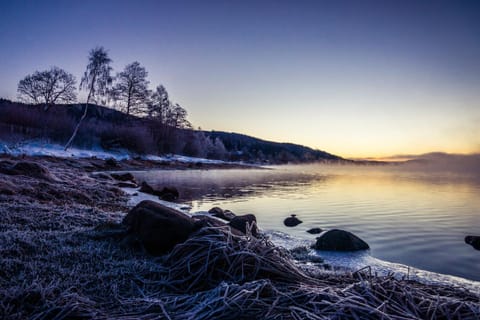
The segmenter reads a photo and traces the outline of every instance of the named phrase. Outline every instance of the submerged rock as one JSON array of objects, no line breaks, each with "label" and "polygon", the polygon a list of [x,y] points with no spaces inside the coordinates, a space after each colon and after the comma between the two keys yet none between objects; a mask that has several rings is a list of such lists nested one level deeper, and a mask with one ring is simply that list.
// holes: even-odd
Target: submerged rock
[{"label": "submerged rock", "polygon": [[302,223],[302,221],[297,218],[295,214],[292,214],[291,217],[286,218],[284,221],[284,225],[290,227],[292,227],[297,226],[297,225]]},{"label": "submerged rock", "polygon": [[313,248],[317,250],[336,251],[352,251],[365,250],[369,249],[369,245],[364,241],[350,232],[342,230],[336,229],[332,229],[322,234],[317,240]]},{"label": "submerged rock", "polygon": [[315,227],[317,228],[312,228],[306,231],[307,232],[311,234],[320,234],[323,230],[321,228]]},{"label": "submerged rock", "polygon": [[154,255],[160,255],[169,251],[177,244],[184,242],[197,228],[193,219],[179,211],[173,209],[152,201],[146,200],[141,202],[131,210],[124,219],[122,223],[129,227],[129,233],[134,235],[142,244],[148,252]]},{"label": "submerged rock", "polygon": [[251,233],[255,238],[258,234],[258,231],[256,222],[257,220],[254,214],[246,214],[246,215],[236,216],[229,222],[229,225],[245,234],[247,233],[247,224],[252,227],[251,228]]},{"label": "submerged rock", "polygon": [[480,236],[474,236],[470,235],[465,237],[465,243],[469,244],[469,245],[473,246],[474,249],[479,250],[480,250]]}]

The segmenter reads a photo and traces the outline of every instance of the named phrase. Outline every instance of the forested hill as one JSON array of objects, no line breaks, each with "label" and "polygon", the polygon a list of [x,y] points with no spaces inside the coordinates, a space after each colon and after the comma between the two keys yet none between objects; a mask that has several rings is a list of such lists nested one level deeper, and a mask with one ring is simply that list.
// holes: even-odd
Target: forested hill
[{"label": "forested hill", "polygon": [[[81,126],[73,145],[82,148],[125,149],[138,154],[164,154],[171,153],[189,156],[232,161],[256,162],[278,164],[344,160],[339,157],[320,150],[316,150],[300,145],[267,141],[241,134],[216,131],[209,132],[190,129],[185,127],[177,127],[162,123],[148,117],[138,117],[107,107],[89,104],[87,116]],[[45,140],[56,143],[65,144],[83,112],[84,104],[72,104],[54,105],[45,110],[45,104],[27,104],[15,102],[0,98],[0,140],[4,142],[18,142],[35,139]]]},{"label": "forested hill", "polygon": [[213,140],[220,139],[233,159],[240,160],[256,159],[261,162],[279,162],[283,163],[290,162],[302,162],[342,160],[342,158],[324,151],[314,149],[301,145],[290,143],[283,143],[268,141],[242,134],[217,131],[205,132],[205,134]]}]

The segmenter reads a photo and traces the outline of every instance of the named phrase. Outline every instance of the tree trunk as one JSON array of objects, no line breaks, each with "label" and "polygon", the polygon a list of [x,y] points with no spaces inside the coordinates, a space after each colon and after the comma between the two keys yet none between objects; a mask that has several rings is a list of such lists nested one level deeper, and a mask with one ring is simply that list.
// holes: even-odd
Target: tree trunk
[{"label": "tree trunk", "polygon": [[85,117],[86,117],[88,109],[88,99],[87,102],[85,105],[84,112],[82,116],[76,126],[70,138],[64,148],[64,151],[67,151],[69,147],[70,148],[72,143],[76,136],[80,126]]},{"label": "tree trunk", "polygon": [[82,122],[85,118],[87,114],[88,109],[88,105],[92,95],[94,87],[94,82],[95,84],[96,77],[94,77],[92,81],[92,82],[85,106],[85,109],[83,114],[76,126],[70,138],[64,148],[64,151],[67,151],[70,147],[77,134],[77,133]]}]

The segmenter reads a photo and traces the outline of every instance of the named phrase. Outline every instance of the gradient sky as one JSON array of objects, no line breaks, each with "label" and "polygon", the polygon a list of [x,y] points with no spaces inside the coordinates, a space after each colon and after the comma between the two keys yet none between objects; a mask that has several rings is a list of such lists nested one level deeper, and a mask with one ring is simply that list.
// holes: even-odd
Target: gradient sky
[{"label": "gradient sky", "polygon": [[173,100],[188,109],[190,119],[196,127],[243,133],[270,140],[299,143],[347,157],[369,157],[432,152],[471,153],[480,151],[480,1],[226,1],[40,1],[0,0],[0,97],[16,99],[16,87],[19,80],[29,73],[56,65],[74,74],[79,80],[84,70],[89,50],[99,45],[108,49],[116,72],[135,59],[148,69],[152,87],[161,83],[165,85]]}]

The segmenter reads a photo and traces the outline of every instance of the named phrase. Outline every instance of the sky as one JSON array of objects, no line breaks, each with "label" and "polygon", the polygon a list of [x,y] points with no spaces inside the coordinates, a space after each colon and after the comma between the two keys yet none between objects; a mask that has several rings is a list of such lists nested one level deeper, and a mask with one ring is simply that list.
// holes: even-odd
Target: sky
[{"label": "sky", "polygon": [[18,80],[35,71],[57,66],[75,75],[79,82],[87,63],[88,52],[97,45],[108,49],[114,71],[119,72],[129,63],[137,61],[147,69],[152,89],[161,83],[166,87],[172,100],[186,108],[191,122],[201,129],[243,133],[268,140],[297,143],[346,157],[361,158],[424,153],[436,151],[452,153],[480,153],[480,1],[449,1],[261,1],[181,1],[72,1],[47,1],[0,0],[0,97],[16,100]]}]

